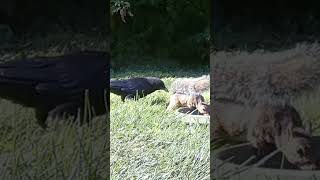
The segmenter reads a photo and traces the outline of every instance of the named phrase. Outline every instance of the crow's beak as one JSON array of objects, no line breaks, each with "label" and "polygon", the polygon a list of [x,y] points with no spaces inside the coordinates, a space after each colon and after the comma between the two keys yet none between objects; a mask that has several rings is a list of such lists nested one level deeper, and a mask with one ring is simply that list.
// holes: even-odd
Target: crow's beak
[{"label": "crow's beak", "polygon": [[162,89],[167,92],[168,92],[170,91],[166,88]]}]

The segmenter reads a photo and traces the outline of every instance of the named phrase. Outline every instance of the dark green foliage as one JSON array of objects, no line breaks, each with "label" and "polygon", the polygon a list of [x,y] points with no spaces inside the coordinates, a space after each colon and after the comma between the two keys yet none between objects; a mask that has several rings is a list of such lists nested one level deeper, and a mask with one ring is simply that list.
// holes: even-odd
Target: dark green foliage
[{"label": "dark green foliage", "polygon": [[[43,49],[59,45],[63,49],[76,49],[80,46],[87,49],[92,47],[101,42],[106,42],[108,37],[110,21],[109,2],[104,0],[93,1],[81,0],[48,0],[44,1],[40,0],[4,0],[0,2],[0,51],[6,51],[15,49],[19,52],[23,49],[28,50],[25,48],[39,48]],[[90,43],[82,45],[74,41],[86,41]],[[92,42],[87,41],[88,37],[99,40],[98,41]],[[47,43],[44,43],[45,39],[51,41]],[[68,43],[68,47],[64,46]]]},{"label": "dark green foliage", "polygon": [[215,29],[216,33],[212,35],[213,43],[213,47],[216,49],[240,49],[253,50],[261,48],[271,50],[278,50],[281,48],[287,48],[298,42],[307,41],[313,42],[320,39],[320,14],[318,9],[319,5],[319,1],[314,0],[305,2],[288,0],[280,1],[271,0],[262,2],[253,0],[232,1],[230,0],[217,0],[215,2],[220,2],[214,9],[219,9],[219,12],[213,13],[217,17],[214,17],[212,22],[215,22]]},{"label": "dark green foliage", "polygon": [[[207,0],[187,1],[177,0],[179,1],[155,0],[128,0],[131,6],[130,9],[134,16],[133,17],[127,16],[125,17],[126,23],[121,20],[120,12],[115,12],[112,17],[111,27],[112,29],[112,52],[114,56],[123,55],[130,55],[151,56],[159,58],[173,58],[198,64],[202,61],[208,63],[208,54],[209,26],[208,24],[209,8]],[[111,11],[116,9],[121,1],[119,0],[111,0]]]},{"label": "dark green foliage", "polygon": [[75,0],[49,0],[45,1],[39,0],[4,0],[0,5],[0,24],[9,24],[17,34],[22,34],[28,31],[50,33],[48,32],[74,31],[78,32],[91,30],[94,28],[101,30],[107,28],[109,23],[109,2],[101,0],[97,1]]}]

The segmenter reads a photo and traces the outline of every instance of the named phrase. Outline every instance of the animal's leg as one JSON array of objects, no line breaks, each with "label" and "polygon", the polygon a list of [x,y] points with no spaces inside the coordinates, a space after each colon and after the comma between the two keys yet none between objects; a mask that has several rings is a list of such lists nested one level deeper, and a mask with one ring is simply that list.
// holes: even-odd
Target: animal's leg
[{"label": "animal's leg", "polygon": [[209,126],[211,126],[212,134],[213,140],[218,140],[224,137],[225,137],[226,133],[224,129],[222,124],[221,123],[221,118],[219,118],[218,113],[216,108],[214,112],[213,110],[213,116],[211,118],[211,122],[210,120],[211,125]]},{"label": "animal's leg", "polygon": [[180,105],[176,97],[174,96],[176,95],[172,95],[170,99],[169,106],[168,104],[167,111],[171,110],[175,110],[175,109],[179,108]]},{"label": "animal's leg", "polygon": [[253,119],[249,124],[247,132],[247,139],[256,150],[256,154],[259,156],[263,156],[271,152],[275,149],[274,133],[274,129],[271,124],[272,124],[274,116],[273,112],[270,106],[261,105],[257,105],[254,110],[256,113]]},{"label": "animal's leg", "polygon": [[275,150],[276,148],[277,147],[273,144],[262,141],[260,141],[256,143],[257,144],[252,146],[254,147],[256,152],[254,153],[259,157],[263,157],[268,154]]},{"label": "animal's leg", "polygon": [[196,107],[199,112],[204,115],[210,115],[210,106],[209,105],[204,103],[201,103],[196,106]]},{"label": "animal's leg", "polygon": [[213,129],[212,133],[213,141],[217,141],[223,139],[225,139],[227,135],[227,134],[223,128],[222,125],[218,124],[220,123],[216,121],[216,122],[213,123],[213,128],[211,129]]},{"label": "animal's leg", "polygon": [[177,108],[176,105],[171,102],[170,102],[166,110],[168,111],[173,110]]},{"label": "animal's leg", "polygon": [[249,126],[248,128],[247,135],[247,139],[250,143],[255,149],[255,154],[259,156],[258,157],[266,155],[270,150],[271,149],[269,146],[270,142],[269,144],[266,139],[268,135],[269,134],[264,133],[264,131],[263,127],[255,127]]}]

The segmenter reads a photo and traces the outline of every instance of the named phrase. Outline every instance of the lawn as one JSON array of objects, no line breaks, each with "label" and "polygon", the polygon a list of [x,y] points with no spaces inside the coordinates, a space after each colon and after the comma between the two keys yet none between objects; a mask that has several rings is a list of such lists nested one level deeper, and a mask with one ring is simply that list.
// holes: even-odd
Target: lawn
[{"label": "lawn", "polygon": [[[111,104],[111,110],[110,114],[111,124],[111,180],[122,179],[209,179],[210,156],[209,141],[209,125],[203,124],[187,124],[179,120],[173,111],[165,111],[169,101],[170,93],[163,91],[157,91],[149,95],[136,101],[129,100],[125,102],[121,102],[120,97],[114,94],[110,94]],[[204,66],[187,69],[180,67],[174,64],[164,65],[151,64],[142,66],[137,65],[133,65],[112,70],[111,77],[116,79],[123,78],[143,76],[154,76],[162,78],[168,88],[175,78],[182,77],[197,77],[209,73],[209,66]],[[209,91],[204,94],[206,101],[209,101]]]},{"label": "lawn", "polygon": [[77,179],[81,180],[96,179],[108,179],[106,170],[108,167],[108,156],[106,136],[106,117],[102,116],[95,118],[89,126],[87,125],[80,127],[76,125],[71,125],[69,120],[58,119],[53,121],[49,121],[49,128],[45,131],[37,125],[34,116],[33,110],[12,103],[1,99],[0,104],[0,161],[0,179],[30,179],[35,180],[50,179]]}]

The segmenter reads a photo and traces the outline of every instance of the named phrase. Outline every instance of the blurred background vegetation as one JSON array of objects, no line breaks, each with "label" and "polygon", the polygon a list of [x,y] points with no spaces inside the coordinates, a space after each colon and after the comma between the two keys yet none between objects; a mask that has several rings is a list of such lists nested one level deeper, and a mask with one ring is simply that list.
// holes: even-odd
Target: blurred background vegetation
[{"label": "blurred background vegetation", "polygon": [[[76,34],[85,34],[85,36],[95,36],[102,33],[108,34],[112,31],[111,46],[115,64],[126,64],[126,62],[134,60],[148,61],[151,59],[158,59],[170,61],[174,60],[186,64],[197,64],[204,62],[208,64],[209,30],[209,1],[205,0],[179,0],[175,1],[159,0],[112,0],[108,1],[104,0],[86,1],[88,0],[50,0],[46,1],[36,0],[2,0],[0,3],[0,49],[6,49],[15,48],[19,45],[31,44],[27,41],[51,36],[51,39],[60,39],[55,34],[63,34],[65,39]],[[37,46],[43,46],[47,47],[47,43],[41,43]]]},{"label": "blurred background vegetation", "polygon": [[320,2],[315,0],[305,1],[293,1],[287,0],[279,1],[273,0],[267,1],[245,0],[238,1],[224,0],[213,0],[212,6],[213,12],[212,10],[211,30],[215,31],[212,35],[212,44],[214,49],[242,49],[251,50],[264,48],[270,50],[278,50],[282,48],[288,48],[298,42],[307,41],[313,42],[319,39],[320,35],[320,13],[319,8]]},{"label": "blurred background vegetation", "polygon": [[45,1],[37,0],[2,0],[0,6],[0,24],[8,25],[18,34],[29,32],[38,33],[40,32],[45,33],[61,31],[73,31],[77,32],[86,31],[93,28],[101,28],[106,29],[108,26],[107,15],[109,3],[102,0],[91,1],[81,0],[49,0]]},{"label": "blurred background vegetation", "polygon": [[124,1],[118,0],[111,0],[111,10],[112,16],[111,20],[112,38],[111,44],[113,57],[115,57],[114,62],[120,64],[124,64],[131,60],[137,61],[143,59],[161,59],[160,62],[169,61],[174,61],[179,62],[185,65],[203,64],[204,63],[209,64],[209,24],[209,1],[205,0],[179,0],[175,1],[161,0],[128,0]]},{"label": "blurred background vegetation", "polygon": [[53,47],[63,49],[69,45],[68,49],[86,48],[85,46],[92,47],[93,50],[96,43],[100,43],[101,49],[106,49],[106,45],[102,46],[100,42],[106,40],[110,31],[109,28],[109,3],[104,0],[86,1],[88,0],[48,0],[44,1],[40,0],[2,0],[0,3],[0,54],[6,53],[14,51],[18,53],[21,49],[30,51],[37,49],[48,49]]},{"label": "blurred background vegetation", "polygon": [[[229,49],[242,48],[251,49],[260,48],[277,49],[291,45],[297,42],[318,40],[320,35],[320,21],[319,1],[313,0],[303,2],[295,0],[291,1],[287,0],[281,1],[272,0],[266,1],[245,0],[239,1],[223,0],[213,0],[213,4],[206,0],[179,0],[175,1],[161,0],[112,0],[108,1],[102,0],[89,1],[85,0],[49,0],[45,1],[37,0],[1,0],[0,5],[0,50],[28,44],[28,40],[32,37],[42,38],[54,34],[63,33],[69,36],[82,33],[87,36],[112,33],[111,43],[113,56],[117,62],[142,59],[152,56],[159,59],[180,60],[180,62],[196,63],[207,62],[210,30],[216,29],[216,33],[212,35],[213,47],[217,49]],[[112,31],[108,28],[110,24]],[[212,10],[210,14],[210,5]],[[56,37],[51,39],[60,39]]]}]

